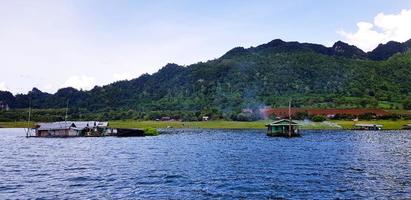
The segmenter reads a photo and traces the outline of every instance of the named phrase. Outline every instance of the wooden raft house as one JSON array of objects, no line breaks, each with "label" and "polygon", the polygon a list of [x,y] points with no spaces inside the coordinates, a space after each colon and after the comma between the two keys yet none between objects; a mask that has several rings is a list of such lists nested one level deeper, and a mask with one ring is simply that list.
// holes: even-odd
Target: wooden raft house
[{"label": "wooden raft house", "polygon": [[78,131],[74,129],[76,127],[74,123],[67,122],[69,123],[42,123],[38,124],[36,129],[35,130],[35,137],[71,137],[78,136]]},{"label": "wooden raft house", "polygon": [[281,119],[283,120],[278,120],[273,122],[266,125],[267,129],[267,135],[273,137],[298,137],[300,136],[299,132],[299,128],[300,124],[291,120],[292,119]]},{"label": "wooden raft house", "polygon": [[77,137],[81,136],[86,137],[96,137],[105,136],[107,132],[108,128],[108,122],[88,121],[60,121],[62,122],[40,123],[36,124],[35,133],[34,137]]},{"label": "wooden raft house", "polygon": [[145,131],[142,129],[113,128],[109,128],[109,122],[89,121],[60,121],[62,122],[40,123],[36,124],[36,126],[34,130],[34,134],[27,132],[27,137],[103,137],[107,136],[126,137],[132,137],[145,136]]}]

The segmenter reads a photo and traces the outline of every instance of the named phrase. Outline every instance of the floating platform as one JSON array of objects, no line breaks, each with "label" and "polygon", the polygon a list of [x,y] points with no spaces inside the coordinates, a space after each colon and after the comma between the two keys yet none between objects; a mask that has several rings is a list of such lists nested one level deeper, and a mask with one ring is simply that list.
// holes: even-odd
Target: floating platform
[{"label": "floating platform", "polygon": [[266,125],[267,129],[267,136],[274,137],[298,137],[302,136],[299,133],[299,126],[301,126],[301,125],[289,119],[284,119],[276,121]]},{"label": "floating platform", "polygon": [[145,136],[145,131],[141,129],[138,129],[116,128],[116,133],[112,135],[114,136],[121,137],[140,137]]},{"label": "floating platform", "polygon": [[267,133],[267,136],[272,137],[289,137],[287,138],[296,137],[301,137],[301,134],[295,132],[290,135],[287,133],[279,132],[275,132],[277,133]]}]

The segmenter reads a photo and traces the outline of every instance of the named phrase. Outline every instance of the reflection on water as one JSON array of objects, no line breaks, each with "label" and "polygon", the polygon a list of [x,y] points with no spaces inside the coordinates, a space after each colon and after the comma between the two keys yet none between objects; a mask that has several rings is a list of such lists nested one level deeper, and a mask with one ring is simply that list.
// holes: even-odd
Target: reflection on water
[{"label": "reflection on water", "polygon": [[290,139],[266,137],[263,131],[253,130],[242,131],[216,130],[182,130],[170,131],[158,137],[130,138],[25,138],[23,129],[0,129],[0,199],[15,198],[45,198],[50,199],[59,198],[80,199],[109,198],[140,198],[145,199],[178,198],[224,198],[301,198],[315,199],[328,198],[393,198],[404,199],[411,198],[411,131],[360,132],[348,131],[305,131],[303,137]]}]

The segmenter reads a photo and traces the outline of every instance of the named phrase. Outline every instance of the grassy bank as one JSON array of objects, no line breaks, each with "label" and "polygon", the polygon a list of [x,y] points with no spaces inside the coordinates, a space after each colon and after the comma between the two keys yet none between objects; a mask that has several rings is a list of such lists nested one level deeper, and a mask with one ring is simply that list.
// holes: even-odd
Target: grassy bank
[{"label": "grassy bank", "polygon": [[[113,127],[124,128],[144,127],[161,128],[165,128],[169,127],[174,128],[210,128],[233,129],[265,129],[265,124],[269,123],[269,120],[265,120],[250,122],[226,121],[217,121],[195,122],[166,121],[144,121],[124,120],[122,121],[111,121],[109,125]],[[406,124],[411,124],[411,120],[396,120],[398,121],[389,120],[360,121],[356,122],[352,121],[332,120],[333,121],[307,123],[301,122],[302,125],[302,129],[313,129],[318,130],[325,129],[323,130],[334,129],[352,129],[354,124],[359,123],[364,123],[381,124],[384,126],[383,129],[400,129]]]},{"label": "grassy bank", "polygon": [[192,122],[170,121],[146,121],[124,120],[119,121],[110,121],[110,127],[123,128],[148,127],[155,128],[165,128],[169,127],[174,128],[212,128],[233,129],[252,129],[265,128],[264,125],[269,122],[267,121],[241,122],[235,121],[208,121]]},{"label": "grassy bank", "polygon": [[[21,121],[23,122],[0,122],[0,127],[3,128],[27,128],[28,124],[29,123],[25,122]],[[29,125],[30,127],[34,127],[35,122],[30,122]]]},{"label": "grassy bank", "polygon": [[360,121],[356,122],[352,121],[333,121],[333,122],[338,124],[344,129],[352,129],[353,125],[358,123],[373,124],[379,124],[383,125],[383,129],[392,130],[402,129],[405,124],[411,124],[411,120],[396,120],[398,121],[390,120],[372,120],[370,121]]},{"label": "grassy bank", "polygon": [[[219,120],[215,121],[195,122],[167,121],[148,121],[126,120],[120,120],[116,121],[110,121],[110,126],[116,128],[184,128],[196,128],[235,129],[265,129],[265,124],[271,122],[268,120],[263,120],[251,122],[225,121]],[[302,129],[314,129],[318,130],[337,129],[352,129],[355,123],[366,123],[381,124],[384,126],[383,129],[400,129],[406,124],[411,124],[411,120],[399,120],[395,121],[391,120],[358,121],[358,122],[351,121],[335,120],[330,121],[307,123],[301,122],[302,126]],[[27,122],[0,122],[0,127],[9,128],[20,128],[27,127]],[[34,123],[30,123],[30,127],[34,125]]]}]

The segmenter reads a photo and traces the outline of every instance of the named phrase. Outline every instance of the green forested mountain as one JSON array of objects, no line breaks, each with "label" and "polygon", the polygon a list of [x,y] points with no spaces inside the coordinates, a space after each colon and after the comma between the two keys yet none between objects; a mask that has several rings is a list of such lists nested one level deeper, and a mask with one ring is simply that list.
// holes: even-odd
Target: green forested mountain
[{"label": "green forested mountain", "polygon": [[227,117],[235,115],[245,108],[257,109],[264,106],[281,107],[287,105],[288,100],[292,97],[294,106],[305,107],[370,107],[393,108],[408,108],[411,96],[411,53],[407,50],[411,49],[410,41],[403,43],[390,42],[379,46],[373,51],[366,53],[356,47],[340,42],[335,43],[334,47],[327,48],[322,45],[274,40],[269,43],[247,49],[240,47],[234,48],[218,59],[198,63],[187,66],[180,66],[176,64],[168,64],[156,73],[151,75],[145,74],[133,80],[116,82],[102,87],[96,87],[89,91],[81,91],[71,88],[64,88],[53,94],[44,93],[35,88],[27,94],[21,94],[14,96],[7,92],[0,92],[0,101],[8,103],[11,108],[28,108],[30,98],[32,107],[41,109],[64,108],[68,99],[72,116],[80,118],[98,114],[99,118],[152,118],[161,115],[174,115],[178,117],[195,118],[203,114],[208,114],[218,117]]}]

